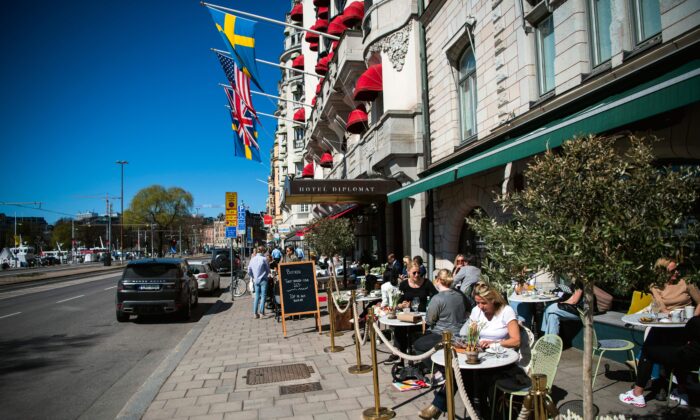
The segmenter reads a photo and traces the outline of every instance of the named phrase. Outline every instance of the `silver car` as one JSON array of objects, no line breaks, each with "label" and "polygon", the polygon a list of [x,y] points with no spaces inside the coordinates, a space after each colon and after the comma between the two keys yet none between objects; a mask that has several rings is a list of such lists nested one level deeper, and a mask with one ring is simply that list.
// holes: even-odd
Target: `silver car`
[{"label": "silver car", "polygon": [[198,289],[200,291],[205,291],[211,293],[219,290],[220,286],[220,277],[218,273],[214,271],[209,261],[205,260],[189,260],[188,263],[197,283]]}]

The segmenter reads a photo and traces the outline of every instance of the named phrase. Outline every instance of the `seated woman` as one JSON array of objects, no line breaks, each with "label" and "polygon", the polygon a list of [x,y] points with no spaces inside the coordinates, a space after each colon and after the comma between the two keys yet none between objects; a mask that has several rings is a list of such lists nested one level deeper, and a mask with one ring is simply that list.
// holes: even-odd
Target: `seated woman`
[{"label": "seated woman", "polygon": [[[499,291],[494,289],[484,282],[478,282],[474,288],[474,297],[477,305],[471,310],[470,317],[460,330],[460,335],[466,335],[471,322],[483,323],[483,327],[480,333],[479,345],[485,349],[498,342],[502,347],[518,349],[520,345],[520,331],[515,312],[506,304],[505,300]],[[446,395],[444,386],[435,393],[432,404],[420,411],[419,418],[428,419],[438,418],[446,409]],[[479,382],[490,385],[500,376],[514,376],[513,369],[521,370],[518,366],[511,365],[510,367],[483,370],[479,370]],[[482,391],[487,391],[487,387],[482,387]]]},{"label": "seated woman", "polygon": [[399,290],[399,276],[394,270],[388,269],[383,273],[383,283],[380,289],[382,298],[381,303],[381,307],[388,307],[390,304],[390,295],[394,292]]},{"label": "seated woman", "polygon": [[682,331],[685,338],[685,344],[679,346],[673,343],[649,343],[648,339],[644,342],[637,368],[637,377],[633,389],[619,395],[620,402],[638,407],[646,407],[646,402],[643,393],[646,385],[650,378],[653,364],[658,363],[665,365],[670,373],[672,369],[678,383],[678,388],[673,391],[669,398],[681,405],[688,405],[688,397],[686,388],[688,373],[700,367],[700,316],[696,315],[688,321]]},{"label": "seated woman", "polygon": [[700,315],[700,292],[696,286],[687,283],[680,273],[677,262],[671,258],[659,258],[655,264],[655,268],[660,272],[659,274],[667,278],[666,282],[660,286],[652,286],[650,289],[654,300],[660,313],[669,313],[675,309],[682,309],[686,306],[695,304],[695,316]]},{"label": "seated woman", "polygon": [[[408,273],[408,279],[399,284],[399,290],[402,294],[401,301],[398,306],[399,309],[409,308],[414,299],[419,300],[418,311],[422,312],[426,311],[428,298],[437,294],[437,290],[433,284],[420,275],[420,265],[414,261],[409,268]],[[406,352],[409,346],[409,335],[416,332],[421,327],[418,326],[414,327],[395,327],[394,331],[397,348],[403,352]]]},{"label": "seated woman", "polygon": [[[562,301],[551,304],[545,309],[542,320],[542,329],[543,334],[550,334],[559,335],[560,319],[580,320],[580,316],[579,309],[583,310],[584,306],[584,294],[579,282],[575,281],[571,286],[572,292],[569,297]],[[565,288],[564,284],[559,287]]]},{"label": "seated woman", "polygon": [[[454,336],[458,335],[460,330],[466,319],[466,315],[471,309],[464,294],[451,288],[453,279],[450,274],[449,270],[441,269],[438,273],[435,283],[438,294],[431,299],[430,304],[427,309],[426,320],[426,324],[429,331],[424,335],[415,341],[414,346],[416,354],[421,354],[428,351],[441,341],[443,331],[451,331]],[[424,366],[429,370],[431,361],[428,359],[423,361]]]}]

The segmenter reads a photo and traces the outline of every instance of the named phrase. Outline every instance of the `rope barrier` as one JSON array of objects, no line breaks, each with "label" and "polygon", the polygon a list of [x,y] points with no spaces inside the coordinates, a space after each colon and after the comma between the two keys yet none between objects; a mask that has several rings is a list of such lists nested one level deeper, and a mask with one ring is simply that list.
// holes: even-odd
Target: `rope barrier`
[{"label": "rope barrier", "polygon": [[[348,302],[344,309],[340,309],[336,301],[335,296],[333,293],[333,288],[331,285],[330,290],[331,288],[331,294],[333,303],[338,313],[343,314],[350,308],[352,302],[348,301]],[[334,276],[331,276],[336,287],[336,291],[340,294],[340,291]]]},{"label": "rope barrier", "polygon": [[365,322],[365,326],[364,333],[360,339],[359,322],[357,311],[355,304],[353,304],[353,314],[355,334],[356,340],[360,340],[360,344],[361,345],[365,345],[368,334],[368,322]]},{"label": "rope barrier", "polygon": [[382,341],[389,349],[393,354],[399,357],[404,360],[418,362],[430,358],[433,354],[439,350],[439,345],[426,352],[420,355],[410,355],[402,352],[394,347],[388,340],[384,335],[376,324],[374,324],[373,327],[375,331]]},{"label": "rope barrier", "polygon": [[457,382],[458,388],[459,393],[465,407],[470,418],[475,419],[480,419],[476,411],[472,405],[464,386],[464,382],[461,375],[461,370],[459,367],[459,362],[458,358],[455,353],[452,359],[452,368],[454,372],[455,376],[455,381]]}]

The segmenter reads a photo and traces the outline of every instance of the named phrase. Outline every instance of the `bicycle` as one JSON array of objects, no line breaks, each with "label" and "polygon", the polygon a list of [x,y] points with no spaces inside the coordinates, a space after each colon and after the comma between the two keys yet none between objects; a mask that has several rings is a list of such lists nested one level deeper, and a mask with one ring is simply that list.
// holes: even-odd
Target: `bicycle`
[{"label": "bicycle", "polygon": [[245,280],[246,272],[242,270],[238,270],[232,273],[230,290],[231,290],[234,297],[240,297],[245,295],[248,290],[247,283]]}]

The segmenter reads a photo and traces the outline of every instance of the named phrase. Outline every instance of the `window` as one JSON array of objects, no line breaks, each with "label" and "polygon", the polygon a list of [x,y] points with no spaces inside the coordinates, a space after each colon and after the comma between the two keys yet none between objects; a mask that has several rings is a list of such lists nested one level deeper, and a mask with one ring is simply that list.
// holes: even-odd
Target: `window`
[{"label": "window", "polygon": [[543,95],[554,89],[555,85],[555,77],[554,67],[555,51],[554,28],[552,16],[550,15],[536,26],[536,43],[539,89],[539,94]]},{"label": "window", "polygon": [[460,112],[461,134],[461,140],[464,142],[476,135],[476,116],[477,98],[476,75],[476,66],[475,59],[472,48],[470,46],[463,54],[459,61],[459,80],[458,84]]},{"label": "window", "polygon": [[591,36],[592,54],[592,61],[594,67],[599,65],[607,61],[611,58],[611,45],[610,28],[612,21],[612,9],[611,0],[589,0]]},{"label": "window", "polygon": [[294,130],[295,136],[293,144],[294,148],[300,150],[303,148],[304,142],[304,129],[297,126]]},{"label": "window", "polygon": [[637,44],[641,43],[646,40],[661,32],[661,24],[659,0],[633,0],[633,6],[635,34]]},{"label": "window", "polygon": [[308,204],[303,204],[299,205],[299,212],[302,213],[308,213],[310,210],[310,205]]},{"label": "window", "polygon": [[376,124],[384,113],[383,104],[383,93],[379,93],[377,97],[372,101],[370,115],[371,120],[371,124]]}]

